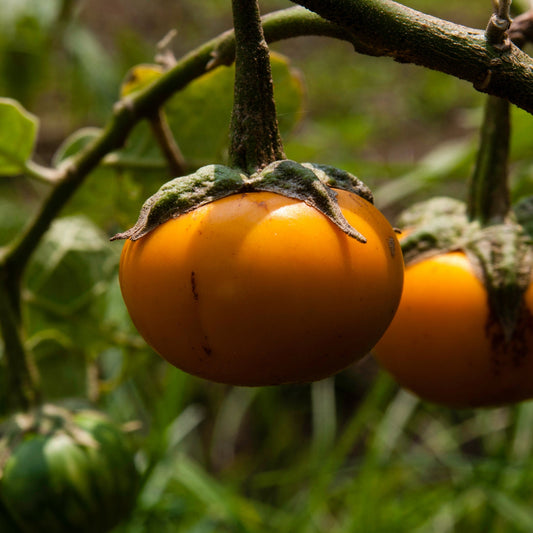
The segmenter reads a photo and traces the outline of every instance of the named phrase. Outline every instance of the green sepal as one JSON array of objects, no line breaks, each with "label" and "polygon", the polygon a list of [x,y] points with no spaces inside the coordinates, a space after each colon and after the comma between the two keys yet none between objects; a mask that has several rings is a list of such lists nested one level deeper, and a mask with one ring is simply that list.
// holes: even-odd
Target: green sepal
[{"label": "green sepal", "polygon": [[[307,163],[300,164],[290,160],[280,160],[269,165],[250,177],[249,183],[254,191],[265,191],[277,193],[290,198],[297,199],[318,210],[326,216],[345,233],[362,243],[366,243],[366,238],[350,225],[343,215],[337,202],[337,194],[328,186],[328,182],[338,183],[333,172],[331,178],[327,173],[328,167],[321,167]],[[360,188],[365,194],[370,191],[363,184]],[[357,193],[355,186],[352,191]],[[346,187],[346,183],[341,183]]]},{"label": "green sepal", "polygon": [[111,240],[126,239],[136,240],[142,237],[163,223],[178,216],[189,212],[203,205],[237,193],[243,189],[247,177],[238,171],[229,167],[221,165],[209,165],[200,168],[195,173],[182,177],[176,178],[166,183],[152,196],[146,201],[142,207],[137,223],[130,230],[114,235]]},{"label": "green sepal", "polygon": [[0,426],[0,479],[2,478],[3,468],[13,449],[17,447],[24,439],[26,435],[33,434],[49,436],[56,432],[60,431],[72,438],[78,444],[93,447],[98,445],[91,435],[78,427],[74,422],[74,411],[61,405],[48,403],[41,406],[29,412],[16,413]]},{"label": "green sepal", "polygon": [[504,223],[485,225],[468,218],[466,204],[457,200],[443,197],[416,204],[402,214],[397,223],[409,233],[400,240],[406,266],[433,256],[454,251],[462,251],[467,255],[475,273],[487,290],[491,321],[495,320],[501,326],[505,343],[511,339],[519,321],[523,310],[523,296],[530,284],[533,264],[532,238],[514,216],[510,216]]},{"label": "green sepal", "polygon": [[427,201],[415,204],[402,213],[398,221],[398,225],[409,232],[401,241],[401,245],[405,264],[408,265],[414,262],[422,260],[429,256],[461,248],[464,244],[463,234],[465,226],[468,222],[466,218],[466,206],[463,202],[447,197],[436,197]]},{"label": "green sepal", "polygon": [[335,188],[347,191],[355,194],[363,198],[373,205],[374,198],[370,189],[360,180],[349,172],[337,168],[333,166],[313,163],[301,163],[302,166],[310,169],[323,184],[331,188]]},{"label": "green sepal", "polygon": [[249,176],[236,169],[221,165],[208,165],[187,176],[175,178],[164,185],[144,203],[137,222],[133,227],[125,232],[116,235],[110,240],[123,239],[138,240],[161,224],[206,204],[234,194],[264,191],[276,193],[291,198],[300,200],[320,211],[345,233],[363,243],[367,242],[365,237],[349,224],[342,213],[337,201],[337,194],[331,187],[345,190],[358,195],[371,203],[373,202],[372,193],[359,179],[348,173],[330,166],[307,163],[300,164],[290,160],[281,160],[270,164],[259,171]]},{"label": "green sepal", "polygon": [[532,243],[530,238],[519,224],[512,222],[491,225],[477,228],[475,221],[470,227],[471,235],[466,244],[464,250],[473,266],[481,269],[481,276],[488,290],[489,308],[502,327],[505,341],[509,341],[513,335],[523,310],[523,296],[531,282],[532,260]]}]

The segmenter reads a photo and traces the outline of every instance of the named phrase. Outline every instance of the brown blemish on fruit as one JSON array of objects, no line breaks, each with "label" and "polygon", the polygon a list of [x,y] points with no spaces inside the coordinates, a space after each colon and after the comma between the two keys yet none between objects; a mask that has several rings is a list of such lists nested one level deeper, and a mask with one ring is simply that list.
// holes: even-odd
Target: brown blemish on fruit
[{"label": "brown blemish on fruit", "polygon": [[190,277],[191,287],[192,293],[195,300],[196,301],[198,301],[199,297],[197,290],[196,284],[195,273],[193,270]]},{"label": "brown blemish on fruit", "polygon": [[202,348],[207,356],[211,356],[212,352],[212,350],[208,343],[208,341],[207,337],[204,337],[205,341],[202,345]]},{"label": "brown blemish on fruit", "polygon": [[396,248],[395,241],[393,237],[389,237],[388,240],[388,244],[390,253],[392,258],[394,258],[396,253]]}]

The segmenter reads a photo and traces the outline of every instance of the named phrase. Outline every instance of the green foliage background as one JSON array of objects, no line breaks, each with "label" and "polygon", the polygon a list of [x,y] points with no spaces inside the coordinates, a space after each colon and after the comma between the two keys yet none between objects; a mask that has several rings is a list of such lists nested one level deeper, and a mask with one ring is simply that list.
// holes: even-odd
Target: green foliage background
[{"label": "green foliage background", "polygon": [[[134,516],[117,530],[122,533],[153,532],[307,532],[350,533],[533,532],[533,407],[529,402],[515,407],[474,411],[451,411],[418,401],[381,373],[371,357],[333,378],[315,384],[254,389],[224,387],[191,377],[162,362],[139,338],[123,306],[117,281],[118,243],[108,243],[108,236],[133,224],[142,200],[171,177],[143,124],[135,130],[127,146],[93,173],[52,227],[33,258],[24,282],[24,311],[29,346],[38,362],[47,399],[87,395],[120,422],[140,421],[138,463],[145,480]],[[292,159],[327,163],[353,172],[373,188],[377,203],[391,219],[413,200],[446,193],[462,199],[473,162],[483,99],[470,85],[442,74],[384,59],[356,55],[348,44],[322,38],[301,38],[273,45],[271,49],[290,58],[290,71],[282,65],[276,87],[287,155]],[[0,96],[14,98],[40,120],[34,159],[43,164],[62,161],[95,135],[108,118],[130,67],[153,62],[157,41],[175,27],[179,32],[171,46],[177,57],[231,26],[229,0],[143,2],[139,0],[0,0]],[[224,160],[224,146],[229,75],[209,86],[209,80],[176,96],[166,109],[184,155],[191,167]],[[0,245],[8,243],[39,204],[48,187],[31,178],[6,172],[0,179]],[[515,200],[532,192],[531,117],[516,108],[513,112],[512,187]],[[484,28],[491,11],[491,1],[411,0],[408,6],[466,25]],[[291,6],[290,1],[263,1],[263,12]],[[4,387],[0,388],[0,412],[5,404]],[[0,379],[5,377],[5,366],[0,364]]]}]

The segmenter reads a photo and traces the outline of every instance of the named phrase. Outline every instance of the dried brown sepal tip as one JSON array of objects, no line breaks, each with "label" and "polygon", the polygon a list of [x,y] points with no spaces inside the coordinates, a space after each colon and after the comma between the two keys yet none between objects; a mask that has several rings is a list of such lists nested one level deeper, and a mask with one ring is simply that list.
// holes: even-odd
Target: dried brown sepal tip
[{"label": "dried brown sepal tip", "polygon": [[371,203],[373,199],[371,191],[358,179],[349,173],[329,166],[306,163],[300,164],[290,160],[283,160],[274,162],[257,172],[249,176],[236,169],[221,165],[209,165],[201,168],[193,174],[172,180],[165,184],[143,204],[137,223],[127,231],[116,235],[110,240],[123,239],[138,240],[161,224],[206,204],[231,195],[252,192],[273,192],[291,198],[300,200],[320,211],[345,233],[360,242],[366,242],[365,237],[349,224],[337,203],[337,194],[332,188],[342,189],[358,195]]},{"label": "dried brown sepal tip", "polygon": [[512,337],[522,312],[524,294],[531,282],[531,274],[533,270],[532,238],[521,223],[520,217],[513,217],[501,224],[482,225],[468,218],[466,204],[450,198],[435,198],[425,202],[416,204],[403,213],[398,223],[409,232],[401,241],[406,266],[439,254],[455,251],[463,251],[468,257],[476,275],[486,287],[491,315],[499,324],[507,341]]}]

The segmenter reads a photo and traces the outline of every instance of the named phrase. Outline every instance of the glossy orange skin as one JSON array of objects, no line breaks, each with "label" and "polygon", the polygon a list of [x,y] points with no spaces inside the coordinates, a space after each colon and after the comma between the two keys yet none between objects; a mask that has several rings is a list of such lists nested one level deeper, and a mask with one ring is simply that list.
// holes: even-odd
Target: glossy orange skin
[{"label": "glossy orange skin", "polygon": [[476,407],[504,405],[533,397],[533,331],[531,314],[533,310],[533,289],[531,284],[525,295],[525,309],[511,342],[503,342],[501,327],[489,315],[487,292],[482,283],[476,276],[466,255],[459,252],[438,255],[410,266],[406,270],[402,299],[396,315],[387,331],[372,352],[384,368],[388,370],[400,384],[425,400],[453,407]]},{"label": "glossy orange skin", "polygon": [[341,370],[370,351],[390,323],[399,302],[403,279],[403,262],[400,248],[393,230],[381,213],[372,204],[353,194],[338,190],[339,203],[347,220],[369,240],[361,244],[341,231],[320,212],[300,201],[265,192],[234,195],[206,205],[161,225],[138,241],[125,241],[120,264],[120,282],[124,300],[134,323],[149,345],[170,363],[187,372],[216,382],[253,386],[318,380]]}]

